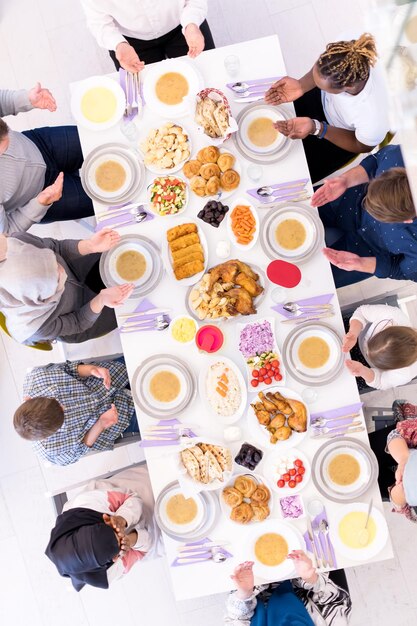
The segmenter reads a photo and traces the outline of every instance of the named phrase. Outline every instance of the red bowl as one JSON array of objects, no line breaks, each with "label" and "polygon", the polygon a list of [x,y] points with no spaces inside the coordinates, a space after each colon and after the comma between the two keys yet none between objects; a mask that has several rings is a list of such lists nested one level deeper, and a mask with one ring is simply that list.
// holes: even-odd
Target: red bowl
[{"label": "red bowl", "polygon": [[213,353],[218,351],[222,346],[224,342],[224,336],[221,330],[217,326],[211,325],[205,325],[199,329],[196,335],[195,340],[196,344],[199,349],[208,353]]}]

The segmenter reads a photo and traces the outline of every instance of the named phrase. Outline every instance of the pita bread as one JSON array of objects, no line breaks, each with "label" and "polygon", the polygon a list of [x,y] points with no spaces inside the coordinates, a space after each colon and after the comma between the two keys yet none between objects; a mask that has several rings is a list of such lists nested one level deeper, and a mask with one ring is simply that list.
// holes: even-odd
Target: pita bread
[{"label": "pita bread", "polygon": [[226,132],[229,126],[229,115],[227,110],[224,104],[219,104],[214,111],[213,114],[220,132],[221,136],[225,135]]},{"label": "pita bread", "polygon": [[200,449],[199,444],[188,449],[193,454],[196,459],[198,463],[200,472],[200,476],[199,481],[205,484],[209,483],[209,471],[208,462],[204,455],[203,451]]},{"label": "pita bread", "polygon": [[221,467],[213,453],[209,450],[209,451],[205,452],[205,456],[208,460],[209,473],[210,481],[217,479],[223,482],[223,472]]},{"label": "pita bread", "polygon": [[181,459],[184,466],[191,477],[195,480],[200,482],[201,476],[199,464],[195,456],[191,453],[189,449],[184,449],[186,450],[181,451]]}]

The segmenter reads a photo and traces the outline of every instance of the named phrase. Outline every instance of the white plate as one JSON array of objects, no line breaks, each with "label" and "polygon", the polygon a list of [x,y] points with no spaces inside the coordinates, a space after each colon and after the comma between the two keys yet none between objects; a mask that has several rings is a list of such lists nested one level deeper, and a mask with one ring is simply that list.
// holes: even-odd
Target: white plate
[{"label": "white plate", "polygon": [[[213,491],[225,487],[232,474],[233,468],[233,454],[232,457],[232,469],[223,472],[223,481],[216,479],[209,483],[204,483],[194,480],[187,471],[181,460],[180,454],[178,451],[177,456],[178,480],[184,492],[184,495],[192,495],[200,492],[209,491]],[[181,450],[195,446],[198,443],[204,443],[222,446],[230,450],[227,445],[222,442],[213,440],[205,437],[195,438],[191,441],[185,443],[181,446]]]},{"label": "white plate", "polygon": [[[152,405],[156,410],[161,409],[169,410],[169,411],[177,409],[185,400],[187,393],[188,387],[186,379],[181,369],[173,365],[168,364],[166,365],[156,365],[145,373],[142,379],[142,385],[145,401]],[[179,395],[170,402],[166,402],[158,401],[152,394],[150,390],[151,379],[160,372],[168,372],[174,374],[179,379],[180,385]]]},{"label": "white plate", "polygon": [[[124,155],[109,151],[109,153],[98,156],[91,168],[89,168],[88,175],[88,184],[96,195],[101,195],[106,199],[113,199],[125,195],[131,187],[133,182],[133,174],[130,162]],[[114,191],[107,191],[102,189],[96,182],[96,173],[99,167],[104,163],[111,160],[119,164],[124,170],[126,177],[125,181],[121,187]]]},{"label": "white plate", "polygon": [[[303,215],[296,211],[288,209],[288,211],[280,213],[270,224],[270,228],[273,232],[274,241],[279,255],[285,254],[285,256],[290,257],[299,256],[305,254],[312,246],[316,234],[312,222]],[[302,245],[292,250],[281,246],[275,238],[275,233],[280,224],[286,220],[291,220],[289,219],[295,220],[301,224],[304,228],[306,233],[306,239]]]},{"label": "white plate", "polygon": [[[229,425],[238,421],[242,416],[245,410],[247,402],[247,391],[244,379],[237,365],[231,360],[223,356],[216,357],[215,356],[204,359],[204,363],[201,367],[198,380],[199,395],[203,399],[205,405],[217,421],[217,425]],[[233,371],[237,378],[241,394],[241,400],[236,412],[229,416],[223,416],[215,412],[209,401],[207,391],[207,376],[209,367],[219,362],[223,363]]]},{"label": "white plate", "polygon": [[113,282],[118,285],[126,283],[127,281],[119,275],[116,268],[118,259],[124,252],[131,251],[135,251],[143,255],[146,261],[146,266],[145,273],[133,283],[135,287],[139,287],[147,282],[152,274],[153,266],[153,259],[148,248],[143,245],[140,241],[133,241],[131,242],[121,242],[121,243],[110,257],[108,269],[109,269],[110,276]]},{"label": "white plate", "polygon": [[[264,484],[269,490],[271,494],[270,500],[267,503],[270,510],[270,513],[267,519],[271,516],[271,512],[273,507],[273,496],[269,482],[258,474],[241,472],[233,475],[228,482],[218,494],[220,506],[222,512],[226,519],[230,521],[233,525],[236,524],[240,526],[246,526],[263,523],[255,520],[252,520],[246,524],[241,524],[232,520],[230,516],[232,511],[232,507],[226,504],[223,498],[223,489],[227,487],[233,487],[236,480],[239,476],[246,476],[251,478],[259,484]],[[250,503],[250,498],[244,498],[244,502]]]},{"label": "white plate", "polygon": [[[369,482],[371,469],[367,458],[362,455],[361,451],[347,446],[340,445],[337,449],[329,450],[323,460],[322,471],[326,481],[330,488],[334,491],[343,494],[352,494],[364,488]],[[329,466],[333,459],[342,454],[347,454],[353,457],[358,463],[360,467],[360,473],[356,481],[348,485],[340,485],[332,480],[329,474]]]},{"label": "white plate", "polygon": [[[121,119],[124,113],[126,105],[125,93],[119,84],[114,80],[105,76],[94,76],[77,83],[72,94],[71,101],[71,110],[74,117],[78,124],[88,129],[96,131],[104,130],[112,127]],[[89,90],[99,87],[109,90],[113,95],[115,99],[115,111],[111,118],[102,122],[94,122],[86,118],[83,113],[81,107],[82,99]]]},{"label": "white plate", "polygon": [[286,375],[282,357],[280,352],[276,343],[274,326],[275,328],[275,318],[271,317],[259,318],[256,321],[245,324],[240,322],[237,327],[237,341],[238,347],[240,342],[240,335],[244,328],[249,325],[261,323],[266,321],[270,324],[274,340],[272,351],[277,354],[277,359],[280,364],[280,372],[282,377],[282,381],[274,381],[274,384],[268,385],[263,382],[259,384],[256,388],[251,386],[252,372],[257,367],[249,367],[247,360],[239,350],[242,358],[245,364],[245,368],[247,377],[247,385],[249,393],[257,393],[260,391],[269,390],[272,386],[277,387],[275,386],[285,385]]},{"label": "white plate", "polygon": [[270,154],[280,150],[284,145],[286,140],[285,136],[278,132],[275,141],[270,145],[263,147],[258,146],[251,141],[248,135],[248,131],[251,124],[254,120],[261,118],[268,118],[273,123],[280,121],[286,121],[285,117],[279,109],[272,110],[274,109],[265,106],[249,112],[244,118],[239,128],[239,132],[242,143],[251,151],[261,154]]},{"label": "white plate", "polygon": [[[178,118],[190,114],[195,95],[199,92],[202,87],[202,78],[192,63],[182,59],[174,58],[176,59],[168,59],[154,65],[149,65],[145,68],[143,84],[143,95],[147,106],[156,114],[166,118]],[[171,72],[182,74],[188,82],[189,90],[182,102],[176,105],[168,105],[160,101],[157,96],[155,90],[157,82],[161,76]]]},{"label": "white plate", "polygon": [[[190,157],[187,157],[171,168],[159,168],[153,164],[147,164],[145,161],[146,153],[142,150],[141,145],[147,138],[151,129],[157,129],[161,128],[165,124],[162,122],[157,125],[156,124],[149,128],[145,135],[140,138],[138,144],[139,151],[142,156],[144,160],[146,169],[155,174],[159,176],[167,176],[181,170],[184,165],[186,161],[190,160]],[[186,144],[191,156],[192,147],[190,135],[186,128],[184,128],[183,124],[178,123],[177,125],[183,129],[184,134],[188,136],[188,140]]]},{"label": "white plate", "polygon": [[330,536],[336,551],[346,558],[357,561],[365,561],[374,557],[384,548],[389,536],[387,524],[384,515],[377,509],[374,506],[371,511],[371,518],[373,518],[377,528],[376,536],[372,542],[367,546],[363,548],[352,548],[346,545],[342,540],[339,534],[339,525],[343,518],[351,512],[358,511],[362,512],[366,515],[369,507],[369,503],[354,502],[354,503],[344,505],[335,510],[331,517],[329,526],[330,528]]},{"label": "white plate", "polygon": [[177,280],[174,273],[172,263],[172,257],[168,242],[166,238],[166,234],[164,235],[162,247],[162,257],[167,273],[175,283],[184,286],[194,285],[196,281],[199,281],[207,270],[209,253],[207,240],[202,228],[198,228],[198,233],[204,254],[204,268],[202,271],[187,278]]},{"label": "white plate", "polygon": [[[292,448],[300,444],[302,440],[306,437],[310,424],[310,413],[308,407],[302,398],[300,394],[286,387],[271,386],[268,390],[272,393],[279,392],[286,398],[294,399],[303,403],[307,411],[307,430],[303,434],[292,430],[292,435],[286,440],[277,442],[273,445],[270,441],[270,433],[258,421],[252,406],[249,406],[247,415],[249,428],[251,433],[263,447],[266,447],[280,452],[286,449]],[[258,401],[257,396],[252,396],[251,400],[253,404]]]},{"label": "white plate", "polygon": [[185,183],[185,201],[183,206],[178,212],[170,214],[162,215],[157,212],[153,207],[151,199],[151,190],[157,178],[172,178],[168,173],[167,175],[162,175],[156,178],[148,185],[147,190],[149,198],[149,210],[156,216],[160,218],[169,218],[176,217],[182,214],[186,209],[188,205],[189,201],[189,191],[187,182],[182,178],[178,176],[173,176],[172,177],[179,180]]},{"label": "white plate", "polygon": [[253,526],[244,543],[246,552],[248,553],[248,559],[254,561],[254,574],[268,581],[274,581],[291,578],[295,576],[295,569],[292,561],[287,558],[279,566],[268,566],[259,562],[255,553],[255,545],[257,540],[263,535],[267,533],[272,533],[281,535],[286,541],[288,545],[288,554],[293,550],[305,550],[305,545],[302,537],[297,529],[286,522],[274,519],[269,519],[256,526]]},{"label": "white plate", "polygon": [[204,514],[205,512],[203,503],[201,498],[198,494],[192,497],[197,506],[197,513],[195,518],[187,524],[176,524],[167,516],[167,505],[169,500],[173,497],[183,493],[179,485],[167,493],[164,494],[161,499],[159,509],[159,514],[163,523],[168,529],[177,534],[187,534],[196,530],[201,524],[204,518]]},{"label": "white plate", "polygon": [[[265,460],[264,468],[263,472],[266,476],[273,490],[282,497],[293,495],[299,493],[308,483],[311,477],[311,466],[309,461],[305,454],[299,450],[293,448],[287,452],[278,452],[268,454]],[[303,463],[306,470],[301,483],[297,483],[294,488],[286,487],[280,488],[277,486],[277,482],[281,477],[281,473],[279,469],[280,461],[279,463],[281,457],[290,457],[294,459],[300,459]]]},{"label": "white plate", "polygon": [[[320,377],[327,374],[332,371],[335,366],[338,362],[340,357],[340,346],[335,337],[329,334],[324,330],[317,328],[307,328],[298,335],[293,344],[293,358],[297,370],[303,374],[306,374],[313,377]],[[317,337],[325,342],[329,349],[330,353],[328,360],[322,367],[316,368],[307,367],[299,358],[299,349],[303,341],[313,337]]]},{"label": "white plate", "polygon": [[[244,250],[248,250],[254,247],[257,242],[259,236],[260,224],[259,217],[257,211],[254,206],[243,197],[239,197],[230,204],[229,210],[226,216],[226,223],[227,233],[232,245],[239,249]],[[234,209],[237,205],[248,206],[254,218],[255,222],[255,232],[252,241],[246,245],[237,242],[235,235],[233,232],[231,223],[232,219],[231,216]]]}]

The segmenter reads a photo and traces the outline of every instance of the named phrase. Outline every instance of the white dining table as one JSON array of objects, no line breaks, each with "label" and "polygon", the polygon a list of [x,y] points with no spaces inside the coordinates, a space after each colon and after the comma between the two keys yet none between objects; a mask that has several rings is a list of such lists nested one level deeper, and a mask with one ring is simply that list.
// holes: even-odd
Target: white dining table
[{"label": "white dining table", "polygon": [[[232,54],[239,58],[240,70],[236,80],[286,75],[285,66],[277,35],[207,51],[191,62],[204,78],[204,86],[219,88],[227,94],[233,113],[237,115],[243,107],[224,86],[231,80],[224,67],[225,57]],[[248,558],[247,547],[249,528],[232,522],[220,513],[216,525],[210,533],[211,540],[229,540],[228,549],[234,556],[220,565],[212,561],[179,567],[169,567],[175,597],[180,600],[223,592],[235,587],[230,577],[235,565]],[[150,356],[160,354],[171,354],[185,361],[197,376],[208,360],[194,344],[182,345],[175,341],[168,330],[121,334],[122,345],[130,380],[141,363]],[[298,286],[288,291],[288,299],[292,301],[326,293],[336,293],[329,263],[320,251],[301,267],[302,279]],[[355,379],[344,368],[337,379],[325,386],[317,387],[317,400],[308,407],[313,413],[353,404],[360,401]],[[135,233],[144,235],[161,247],[167,229],[177,224],[196,219],[196,215],[205,203],[205,199],[192,195],[185,213],[176,217],[158,217],[150,221],[118,229],[121,234]],[[284,160],[270,165],[263,165],[262,184],[270,184],[309,177],[302,141],[296,140]],[[146,456],[155,498],[166,485],[176,479],[178,474],[178,450],[174,447],[146,448]],[[154,291],[146,296],[157,307],[170,307],[172,317],[186,312],[185,299],[187,289],[172,279],[166,272]],[[199,434],[223,442],[223,428],[216,424],[199,394],[180,416],[183,422],[197,424]],[[225,336],[224,346],[217,355],[231,358],[243,373],[243,360],[238,350],[236,326],[238,322],[254,321],[257,316],[228,320],[219,324]],[[108,142],[128,142],[117,125],[103,132],[94,132],[79,126],[80,139],[85,157],[94,148]],[[280,323],[280,316],[272,311],[271,292],[275,285],[268,284],[266,296],[258,308],[258,317],[275,316],[275,333],[278,346],[282,350],[283,342],[293,326]],[[210,267],[222,262],[215,254],[217,241],[227,239],[225,222],[217,229],[197,220],[208,241]],[[231,258],[237,258],[265,269],[270,261],[263,251],[258,241],[253,249],[243,252],[232,247]],[[330,526],[334,515],[341,505],[322,498],[311,480],[301,492],[305,502],[318,497],[325,502]],[[199,134],[191,116],[175,120],[184,125],[191,138],[194,153],[205,145],[209,145],[209,139]],[[136,121],[140,137],[144,138],[151,127],[157,127],[165,121],[158,117],[145,105],[142,118]],[[238,154],[242,172],[240,186],[234,197],[243,196],[246,190],[255,186],[247,174],[248,161]],[[325,440],[313,440],[307,435],[298,447],[311,462],[315,453]],[[249,432],[245,413],[237,424],[243,431],[242,440],[229,445],[234,456],[244,440],[257,444]],[[342,335],[344,331],[337,295],[333,299],[335,315],[325,321]],[[177,554],[178,543],[164,534],[166,558],[170,566]],[[366,494],[366,502],[373,498],[374,506],[383,512],[382,503],[377,482]],[[380,561],[394,557],[389,538],[384,547],[371,561]],[[287,373],[286,386],[300,394],[305,387]],[[336,552],[338,566],[346,568],[358,565],[358,561],[350,560]],[[156,422],[138,410],[139,425],[142,430]],[[132,312],[139,302],[130,300],[117,313]],[[351,436],[369,446],[366,430]],[[307,530],[305,520],[290,522],[303,533]],[[262,474],[266,453],[255,473]],[[237,153],[231,139],[223,145]],[[276,503],[270,518],[280,517]],[[147,185],[155,176],[147,171]],[[224,203],[230,205],[233,201],[233,196]],[[95,204],[95,210],[103,210],[102,206]],[[266,211],[259,209],[260,219]],[[146,81],[146,67],[142,77]],[[249,392],[249,400],[256,396]],[[235,471],[243,469],[235,465]],[[313,192],[309,183],[308,192]]]}]

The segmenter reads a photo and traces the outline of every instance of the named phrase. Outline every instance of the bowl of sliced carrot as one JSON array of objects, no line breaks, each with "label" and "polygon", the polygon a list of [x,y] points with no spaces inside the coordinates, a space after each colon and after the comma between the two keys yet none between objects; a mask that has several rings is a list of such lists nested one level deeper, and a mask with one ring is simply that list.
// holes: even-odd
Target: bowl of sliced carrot
[{"label": "bowl of sliced carrot", "polygon": [[248,250],[254,246],[258,238],[260,226],[259,218],[255,207],[243,198],[239,198],[230,205],[231,210],[228,212],[226,221],[228,234],[232,244],[238,248]]}]

